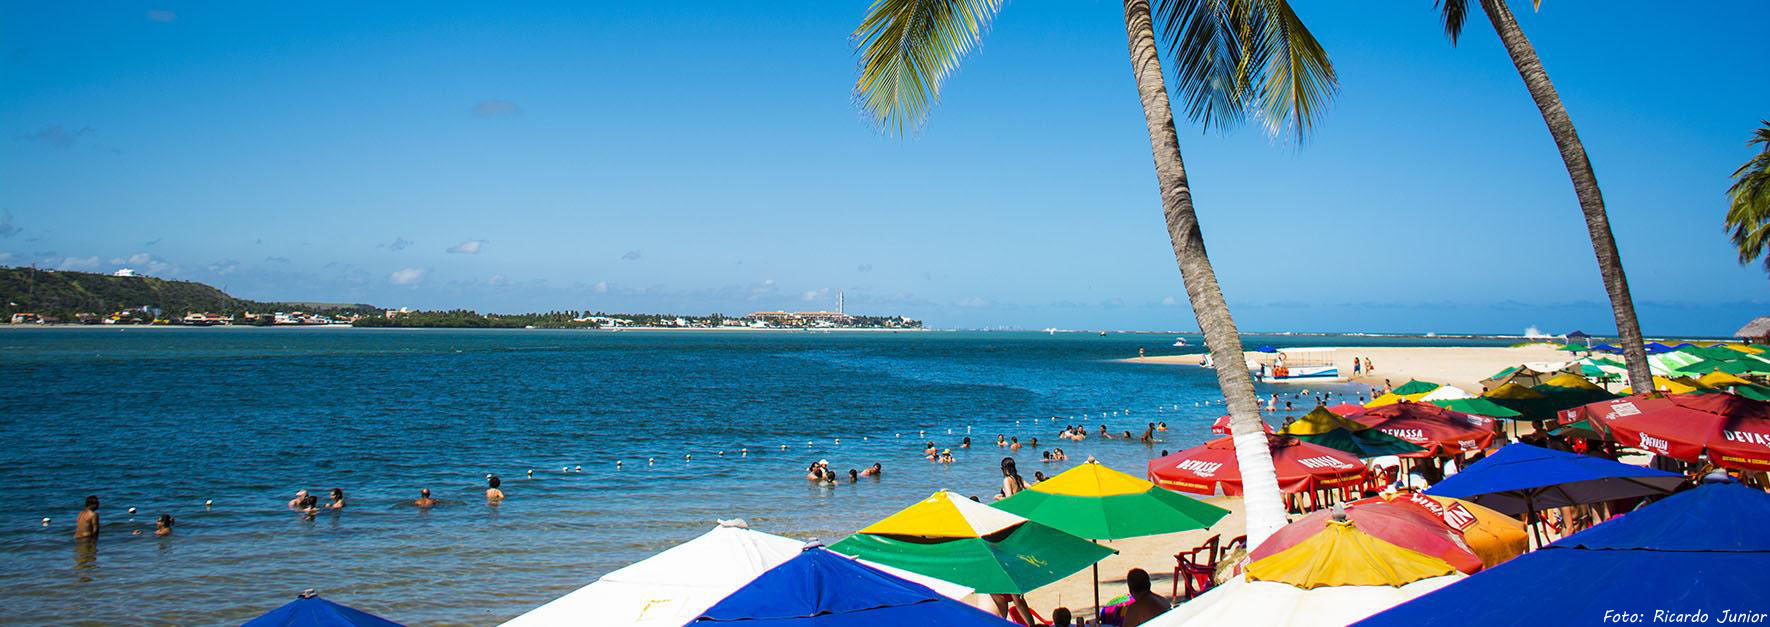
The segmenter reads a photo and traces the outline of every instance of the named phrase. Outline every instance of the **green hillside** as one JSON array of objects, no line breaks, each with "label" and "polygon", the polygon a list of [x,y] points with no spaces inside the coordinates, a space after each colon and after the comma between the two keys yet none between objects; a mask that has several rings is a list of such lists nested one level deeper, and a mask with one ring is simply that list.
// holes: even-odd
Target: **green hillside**
[{"label": "green hillside", "polygon": [[284,303],[269,303],[235,298],[214,287],[199,282],[143,277],[121,277],[102,274],[68,271],[52,271],[19,267],[0,267],[0,312],[9,320],[12,313],[29,312],[70,320],[76,312],[102,315],[121,310],[146,306],[159,307],[165,317],[178,317],[190,312],[212,312],[231,315],[251,311],[285,310],[379,312],[379,308],[364,304],[330,305],[304,304],[296,308]]}]

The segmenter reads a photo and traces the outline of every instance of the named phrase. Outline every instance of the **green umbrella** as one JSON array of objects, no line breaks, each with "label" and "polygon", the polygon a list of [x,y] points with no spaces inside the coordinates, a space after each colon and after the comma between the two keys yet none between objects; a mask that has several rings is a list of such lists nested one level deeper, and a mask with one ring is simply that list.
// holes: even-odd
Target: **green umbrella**
[{"label": "green umbrella", "polygon": [[1681,366],[1676,370],[1686,373],[1699,375],[1717,371],[1735,375],[1761,374],[1770,373],[1770,364],[1756,359],[1747,358],[1731,361],[1713,360],[1706,360]]},{"label": "green umbrella", "polygon": [[1603,440],[1608,439],[1595,428],[1589,420],[1581,420],[1576,422],[1561,426],[1550,430],[1549,434],[1555,436],[1568,436],[1594,440]]},{"label": "green umbrella", "polygon": [[1754,384],[1747,384],[1745,385],[1735,385],[1728,388],[1729,392],[1745,398],[1761,401],[1770,401],[1770,386]]},{"label": "green umbrella", "polygon": [[1368,458],[1389,455],[1400,455],[1423,452],[1423,448],[1377,429],[1352,430],[1339,428],[1318,434],[1292,436],[1299,440],[1350,453],[1361,458]]},{"label": "green umbrella", "polygon": [[941,491],[831,546],[830,550],[973,588],[978,592],[988,594],[1024,594],[1075,573],[1114,553],[1111,549],[1007,512],[985,506],[948,491]]},{"label": "green umbrella", "polygon": [[1410,380],[1410,381],[1395,389],[1391,392],[1399,396],[1428,393],[1440,387],[1440,385],[1416,380]]},{"label": "green umbrella", "polygon": [[1522,417],[1520,413],[1486,398],[1477,397],[1468,399],[1437,400],[1429,402],[1440,407],[1463,413],[1494,418],[1517,418]]}]

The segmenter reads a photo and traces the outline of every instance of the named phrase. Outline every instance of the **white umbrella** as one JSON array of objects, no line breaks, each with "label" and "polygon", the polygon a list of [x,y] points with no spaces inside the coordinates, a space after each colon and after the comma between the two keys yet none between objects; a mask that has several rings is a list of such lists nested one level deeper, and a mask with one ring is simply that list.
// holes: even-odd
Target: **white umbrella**
[{"label": "white umbrella", "polygon": [[[561,625],[682,625],[767,571],[799,555],[806,544],[801,541],[748,529],[743,520],[725,521],[707,533],[648,558],[606,574],[594,582],[504,623],[511,627],[531,627]],[[945,596],[956,599],[970,594],[973,589],[865,561],[869,566],[928,587]]]},{"label": "white umbrella", "polygon": [[1398,587],[1384,586],[1328,586],[1307,590],[1284,583],[1246,580],[1238,576],[1146,623],[1147,627],[1172,627],[1184,625],[1259,625],[1265,627],[1342,627],[1409,600],[1460,580],[1466,575],[1456,574],[1427,578]]},{"label": "white umbrella", "polygon": [[1426,402],[1440,400],[1457,400],[1475,398],[1475,395],[1455,386],[1446,385],[1442,385],[1437,388],[1429,392],[1420,399],[1422,402]]}]

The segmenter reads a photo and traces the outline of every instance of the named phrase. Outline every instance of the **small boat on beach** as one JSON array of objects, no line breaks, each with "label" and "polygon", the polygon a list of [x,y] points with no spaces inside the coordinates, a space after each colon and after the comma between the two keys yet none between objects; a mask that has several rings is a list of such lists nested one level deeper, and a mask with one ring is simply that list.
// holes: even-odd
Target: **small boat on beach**
[{"label": "small boat on beach", "polygon": [[1250,359],[1249,368],[1258,381],[1268,383],[1299,383],[1333,381],[1342,380],[1334,362],[1335,352],[1333,348],[1305,348],[1278,349],[1270,353],[1274,357],[1260,361]]}]

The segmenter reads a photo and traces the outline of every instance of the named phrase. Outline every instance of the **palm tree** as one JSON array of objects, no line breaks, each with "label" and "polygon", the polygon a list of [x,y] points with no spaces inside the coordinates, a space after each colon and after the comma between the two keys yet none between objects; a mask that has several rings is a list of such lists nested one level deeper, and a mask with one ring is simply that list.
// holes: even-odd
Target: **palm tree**
[{"label": "palm tree", "polygon": [[1744,266],[1763,256],[1766,270],[1770,272],[1770,255],[1765,254],[1770,247],[1770,120],[1761,121],[1762,127],[1756,130],[1747,144],[1761,146],[1761,151],[1733,173],[1734,183],[1729,189],[1730,205],[1725,220],[1725,227],[1730,230],[1732,239],[1739,251],[1739,261]]},{"label": "palm tree", "polygon": [[[1518,25],[1505,0],[1479,0],[1539,110],[1562,156],[1587,226],[1601,276],[1610,300],[1632,387],[1637,391],[1654,390],[1639,324],[1617,246],[1613,236],[1599,185],[1583,145],[1569,116],[1534,49]],[[1437,0],[1446,34],[1454,46],[1457,41],[1468,9],[1468,0]],[[1541,0],[1533,0],[1537,7]]]},{"label": "palm tree", "polygon": [[[1251,116],[1273,131],[1305,136],[1336,87],[1335,74],[1324,50],[1284,0],[1156,0],[1153,15],[1150,0],[1124,0],[1124,16],[1131,66],[1143,107],[1166,226],[1187,295],[1207,343],[1230,415],[1238,462],[1243,474],[1249,546],[1255,546],[1287,522],[1259,412],[1258,401],[1238,332],[1205,249],[1182,158],[1154,30],[1155,19],[1159,15],[1167,48],[1176,63],[1175,75],[1192,119],[1226,129]],[[977,43],[1001,7],[1001,0],[875,0],[853,36],[861,58],[855,93],[860,106],[886,131],[899,134],[921,122],[937,99],[943,82]]]}]

